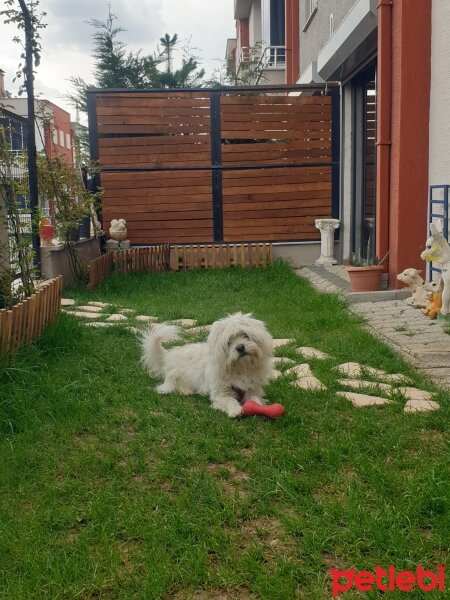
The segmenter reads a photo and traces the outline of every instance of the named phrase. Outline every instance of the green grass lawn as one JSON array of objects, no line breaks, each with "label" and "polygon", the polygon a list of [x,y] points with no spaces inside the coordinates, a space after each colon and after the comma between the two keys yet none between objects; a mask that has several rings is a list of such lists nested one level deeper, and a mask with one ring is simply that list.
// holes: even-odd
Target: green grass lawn
[{"label": "green grass lawn", "polygon": [[[112,276],[94,291],[71,291],[64,294],[81,301],[100,300],[163,319],[194,318],[203,325],[236,310],[248,311],[266,322],[273,337],[294,338],[296,343],[276,353],[296,359],[295,345],[315,346],[333,356],[327,361],[309,361],[315,374],[329,389],[319,392],[304,392],[279,379],[267,386],[267,398],[285,404],[287,416],[274,422],[257,418],[233,420],[211,409],[207,398],[160,397],[154,392],[155,382],[140,368],[138,339],[123,326],[101,329],[88,328],[64,313],[36,344],[25,349],[0,371],[0,597],[10,600],[55,599],[318,599],[331,599],[330,568],[372,570],[378,565],[414,571],[418,565],[434,569],[448,560],[449,522],[446,512],[449,490],[446,432],[449,421],[449,396],[441,391],[436,398],[443,408],[428,414],[404,414],[400,398],[387,408],[356,409],[336,396],[338,375],[331,367],[350,360],[410,376],[413,385],[436,392],[436,387],[365,330],[337,296],[319,294],[281,262],[264,271],[239,270]],[[407,598],[443,598],[445,593],[410,592]],[[352,592],[343,598],[380,598],[379,592]],[[405,598],[405,592],[389,592],[386,598]]]}]

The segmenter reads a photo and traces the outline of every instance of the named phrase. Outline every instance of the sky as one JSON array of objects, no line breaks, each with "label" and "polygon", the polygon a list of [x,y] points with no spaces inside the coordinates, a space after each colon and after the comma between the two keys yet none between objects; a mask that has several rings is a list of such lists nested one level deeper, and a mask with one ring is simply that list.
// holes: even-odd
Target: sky
[{"label": "sky", "polygon": [[[183,45],[189,44],[195,55],[200,57],[200,63],[210,75],[225,57],[226,39],[235,36],[233,13],[234,0],[111,0],[112,11],[118,18],[115,24],[127,30],[119,36],[131,51],[142,49],[143,53],[151,53],[156,49],[159,38],[176,32]],[[62,98],[70,89],[69,77],[79,76],[89,83],[94,82],[93,61],[91,57],[93,28],[85,22],[93,18],[106,20],[108,12],[108,0],[40,0],[39,9],[47,13],[43,20],[48,26],[42,31],[42,55],[35,79],[35,92],[70,112],[74,121],[74,109]],[[0,67],[5,73],[5,88],[15,96],[19,85],[12,81],[20,62],[21,46],[11,40],[17,35],[17,29],[12,25],[6,25],[0,17]],[[0,0],[0,6],[4,7],[4,1]]]}]

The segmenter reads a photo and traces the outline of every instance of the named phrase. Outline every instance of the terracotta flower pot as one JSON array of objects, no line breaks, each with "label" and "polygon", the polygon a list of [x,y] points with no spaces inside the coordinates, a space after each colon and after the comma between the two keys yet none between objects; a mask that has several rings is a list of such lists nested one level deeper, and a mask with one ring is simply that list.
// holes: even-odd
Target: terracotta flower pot
[{"label": "terracotta flower pot", "polygon": [[348,265],[346,269],[348,273],[352,290],[356,292],[377,291],[381,289],[381,277],[383,269],[383,265],[359,266]]}]

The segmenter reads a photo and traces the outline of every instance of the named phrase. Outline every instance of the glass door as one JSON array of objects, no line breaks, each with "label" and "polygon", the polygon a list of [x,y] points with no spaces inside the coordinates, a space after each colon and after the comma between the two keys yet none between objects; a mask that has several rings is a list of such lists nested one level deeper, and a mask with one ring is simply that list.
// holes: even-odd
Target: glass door
[{"label": "glass door", "polygon": [[353,220],[352,251],[363,256],[374,255],[376,219],[376,78],[375,65],[372,65],[354,78],[354,130],[353,167],[354,171],[353,184]]}]

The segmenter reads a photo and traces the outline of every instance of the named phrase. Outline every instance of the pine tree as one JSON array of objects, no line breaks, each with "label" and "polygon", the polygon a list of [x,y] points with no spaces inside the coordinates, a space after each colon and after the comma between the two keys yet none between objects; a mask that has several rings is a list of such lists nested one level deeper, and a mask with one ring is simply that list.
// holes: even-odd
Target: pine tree
[{"label": "pine tree", "polygon": [[[199,85],[205,73],[204,69],[199,69],[198,60],[189,49],[185,48],[179,69],[173,70],[172,65],[173,55],[178,43],[178,36],[166,34],[160,40],[162,47],[151,54],[144,54],[140,51],[136,52],[128,51],[125,43],[119,39],[120,33],[125,32],[124,28],[114,25],[117,18],[111,11],[110,6],[106,21],[92,19],[87,23],[95,29],[93,36],[94,44],[93,56],[95,63],[95,74],[96,80],[93,85],[89,85],[81,77],[74,77],[70,79],[74,91],[67,95],[68,100],[82,111],[86,111],[86,91],[88,87],[101,88],[132,88],[136,89],[149,88],[173,88],[192,87]],[[166,66],[165,70],[159,70],[160,65],[165,62]]]}]

